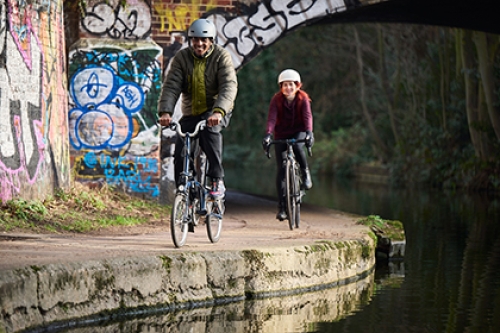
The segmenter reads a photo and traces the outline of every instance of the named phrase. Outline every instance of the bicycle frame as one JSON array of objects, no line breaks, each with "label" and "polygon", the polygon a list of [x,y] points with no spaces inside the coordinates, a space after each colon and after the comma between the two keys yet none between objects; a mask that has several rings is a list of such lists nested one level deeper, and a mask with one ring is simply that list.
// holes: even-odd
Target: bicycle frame
[{"label": "bicycle frame", "polygon": [[[269,149],[270,145],[278,143],[284,143],[288,146],[285,152],[284,151],[283,166],[285,173],[284,182],[282,180],[283,192],[287,210],[287,217],[290,229],[298,228],[300,223],[300,206],[303,195],[305,195],[305,191],[301,189],[302,178],[300,171],[300,167],[293,151],[293,145],[300,143],[305,143],[306,139],[297,139],[294,138],[290,139],[272,140],[266,152],[269,159],[270,155]],[[312,152],[310,147],[307,147],[308,153],[311,157]]]},{"label": "bicycle frame", "polygon": [[[179,183],[177,187],[174,203],[172,207],[171,224],[171,234],[175,246],[180,247],[184,245],[187,238],[188,227],[192,232],[191,228],[198,225],[200,217],[205,215],[208,236],[211,242],[215,243],[219,240],[222,226],[222,218],[224,211],[224,206],[222,200],[208,200],[208,193],[209,189],[206,185],[206,171],[208,160],[203,163],[198,163],[203,165],[196,165],[195,160],[201,156],[201,152],[192,157],[193,144],[192,140],[196,138],[199,132],[207,125],[206,120],[202,120],[196,126],[192,133],[183,132],[179,123],[175,121],[171,123],[170,128],[176,132],[183,140],[183,150],[181,155],[183,159],[183,169],[179,176]],[[195,171],[198,178],[193,175]]]},{"label": "bicycle frame", "polygon": [[179,185],[177,188],[177,193],[181,193],[186,196],[186,201],[190,204],[189,190],[199,190],[201,209],[205,214],[201,213],[202,215],[206,214],[206,203],[205,178],[201,176],[199,180],[195,178],[193,174],[194,166],[194,161],[191,161],[192,141],[206,125],[206,121],[202,121],[197,124],[193,133],[183,133],[181,130],[180,124],[174,122],[172,128],[179,136],[183,138],[184,142],[183,150],[182,154],[183,158],[183,170],[179,177]]}]

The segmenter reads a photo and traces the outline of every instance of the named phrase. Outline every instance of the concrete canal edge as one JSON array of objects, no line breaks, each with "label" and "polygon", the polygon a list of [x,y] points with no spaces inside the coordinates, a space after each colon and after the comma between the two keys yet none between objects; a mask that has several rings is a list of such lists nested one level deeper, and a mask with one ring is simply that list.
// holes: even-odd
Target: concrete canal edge
[{"label": "concrete canal edge", "polygon": [[159,256],[132,257],[38,266],[29,266],[0,272],[0,333],[10,333],[69,321],[76,322],[95,315],[108,316],[118,313],[147,308],[162,307],[170,310],[195,306],[199,306],[271,296],[286,295],[314,290],[325,286],[332,287],[357,281],[373,271],[375,264],[375,241],[367,235],[364,239],[335,241],[316,241],[312,244],[287,247],[271,247],[239,251],[169,252]]}]

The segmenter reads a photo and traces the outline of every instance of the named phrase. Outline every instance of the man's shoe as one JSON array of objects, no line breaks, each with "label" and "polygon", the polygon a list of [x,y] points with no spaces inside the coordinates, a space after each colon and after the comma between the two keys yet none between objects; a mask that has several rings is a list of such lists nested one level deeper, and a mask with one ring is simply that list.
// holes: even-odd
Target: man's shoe
[{"label": "man's shoe", "polygon": [[287,217],[286,211],[285,208],[285,204],[283,203],[279,203],[278,210],[278,214],[277,212],[276,219],[277,219],[281,221],[285,220]]},{"label": "man's shoe", "polygon": [[311,175],[308,167],[304,169],[302,169],[302,173],[303,183],[302,185],[306,191],[312,188],[312,182]]},{"label": "man's shoe", "polygon": [[224,183],[222,179],[218,179],[220,180],[214,180],[212,184],[212,187],[209,193],[210,196],[215,200],[219,200],[224,198],[225,194],[225,187]]},{"label": "man's shoe", "polygon": [[282,221],[286,219],[287,217],[286,213],[283,208],[283,210],[281,210],[277,213],[276,218],[277,219],[280,221]]}]

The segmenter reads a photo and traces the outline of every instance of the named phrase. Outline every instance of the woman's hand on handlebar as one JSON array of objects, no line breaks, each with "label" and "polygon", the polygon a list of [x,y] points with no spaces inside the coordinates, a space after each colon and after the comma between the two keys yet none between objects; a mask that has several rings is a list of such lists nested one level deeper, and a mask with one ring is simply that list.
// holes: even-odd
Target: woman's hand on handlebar
[{"label": "woman's hand on handlebar", "polygon": [[166,113],[159,118],[159,122],[161,126],[169,127],[172,120],[172,118],[170,114]]}]

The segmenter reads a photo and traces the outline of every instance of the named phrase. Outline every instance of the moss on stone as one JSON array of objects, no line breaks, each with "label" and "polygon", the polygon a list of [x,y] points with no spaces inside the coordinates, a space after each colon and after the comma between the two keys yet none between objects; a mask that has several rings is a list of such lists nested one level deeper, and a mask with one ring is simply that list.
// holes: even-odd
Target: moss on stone
[{"label": "moss on stone", "polygon": [[165,256],[161,256],[159,257],[162,261],[162,266],[166,273],[170,273],[170,272],[172,265],[172,259],[169,257]]},{"label": "moss on stone", "polygon": [[115,276],[113,275],[106,276],[103,272],[99,272],[99,273],[95,275],[95,286],[97,290],[104,290],[108,288],[109,287],[113,287],[115,282]]}]

